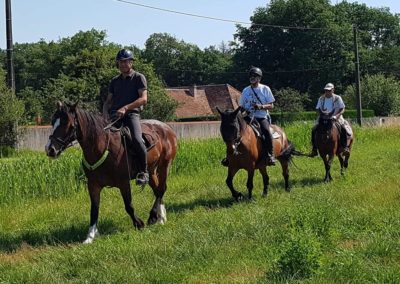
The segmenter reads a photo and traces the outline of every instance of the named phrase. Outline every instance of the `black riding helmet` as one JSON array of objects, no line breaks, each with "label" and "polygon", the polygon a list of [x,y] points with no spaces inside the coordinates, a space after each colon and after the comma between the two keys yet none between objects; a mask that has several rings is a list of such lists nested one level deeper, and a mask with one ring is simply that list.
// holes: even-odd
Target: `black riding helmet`
[{"label": "black riding helmet", "polygon": [[122,49],[117,53],[116,60],[116,61],[125,60],[133,60],[133,55],[132,51],[131,51],[127,49]]},{"label": "black riding helmet", "polygon": [[256,67],[252,67],[249,71],[249,76],[255,75],[261,77],[262,77],[262,72],[260,68]]}]

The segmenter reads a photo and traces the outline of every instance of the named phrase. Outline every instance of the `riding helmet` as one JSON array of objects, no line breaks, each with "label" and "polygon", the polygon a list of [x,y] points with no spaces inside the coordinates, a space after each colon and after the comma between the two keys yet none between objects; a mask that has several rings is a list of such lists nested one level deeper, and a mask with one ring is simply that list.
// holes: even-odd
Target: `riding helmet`
[{"label": "riding helmet", "polygon": [[254,75],[262,77],[262,72],[260,68],[256,67],[252,67],[249,71],[249,74],[250,76]]},{"label": "riding helmet", "polygon": [[121,49],[117,54],[116,59],[117,61],[124,60],[133,60],[133,55],[132,51],[131,51],[127,49]]}]

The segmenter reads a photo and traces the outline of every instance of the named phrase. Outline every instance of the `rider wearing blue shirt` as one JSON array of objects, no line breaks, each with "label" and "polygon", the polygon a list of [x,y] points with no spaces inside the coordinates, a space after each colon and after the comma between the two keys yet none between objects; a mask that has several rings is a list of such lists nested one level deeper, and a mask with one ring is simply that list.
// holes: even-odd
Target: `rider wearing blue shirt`
[{"label": "rider wearing blue shirt", "polygon": [[273,139],[269,129],[271,121],[270,117],[269,112],[274,106],[275,99],[269,87],[265,85],[260,83],[262,77],[262,73],[261,69],[256,67],[252,67],[249,72],[250,85],[243,89],[242,94],[240,101],[240,106],[246,110],[248,114],[251,119],[255,119],[259,122],[264,139],[266,148],[268,153],[267,156],[267,165],[275,165],[276,161],[273,151]]}]

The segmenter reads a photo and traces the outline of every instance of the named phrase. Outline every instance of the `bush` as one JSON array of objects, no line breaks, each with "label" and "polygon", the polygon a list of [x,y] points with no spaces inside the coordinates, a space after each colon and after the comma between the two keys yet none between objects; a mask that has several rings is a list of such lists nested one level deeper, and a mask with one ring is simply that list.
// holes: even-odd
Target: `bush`
[{"label": "bush", "polygon": [[24,111],[24,106],[22,101],[18,100],[10,89],[6,87],[4,79],[5,77],[5,72],[0,68],[0,115],[0,145],[10,146],[14,147],[17,143],[17,127],[18,123],[21,119]]},{"label": "bush", "polygon": [[[372,109],[376,115],[381,116],[392,116],[400,114],[400,85],[399,81],[394,78],[390,76],[386,77],[381,74],[376,75],[368,75],[362,78],[361,83],[361,103],[364,108]],[[347,87],[345,94],[350,98],[346,101],[352,102],[356,102],[355,95],[355,87],[356,86],[352,85]]]}]

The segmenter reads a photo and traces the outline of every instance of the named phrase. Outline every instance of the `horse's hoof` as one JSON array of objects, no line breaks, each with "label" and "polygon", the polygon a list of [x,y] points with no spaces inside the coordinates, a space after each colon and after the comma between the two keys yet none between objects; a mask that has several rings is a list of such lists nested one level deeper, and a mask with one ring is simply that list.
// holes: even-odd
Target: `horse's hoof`
[{"label": "horse's hoof", "polygon": [[291,188],[290,187],[286,187],[288,188],[285,188],[286,193],[287,192],[291,192]]},{"label": "horse's hoof", "polygon": [[134,226],[136,229],[140,229],[139,230],[144,228],[145,226],[144,222],[140,219],[139,218],[135,221],[137,222],[134,222]]},{"label": "horse's hoof", "polygon": [[240,192],[235,198],[236,201],[239,202],[244,200],[244,197]]}]

